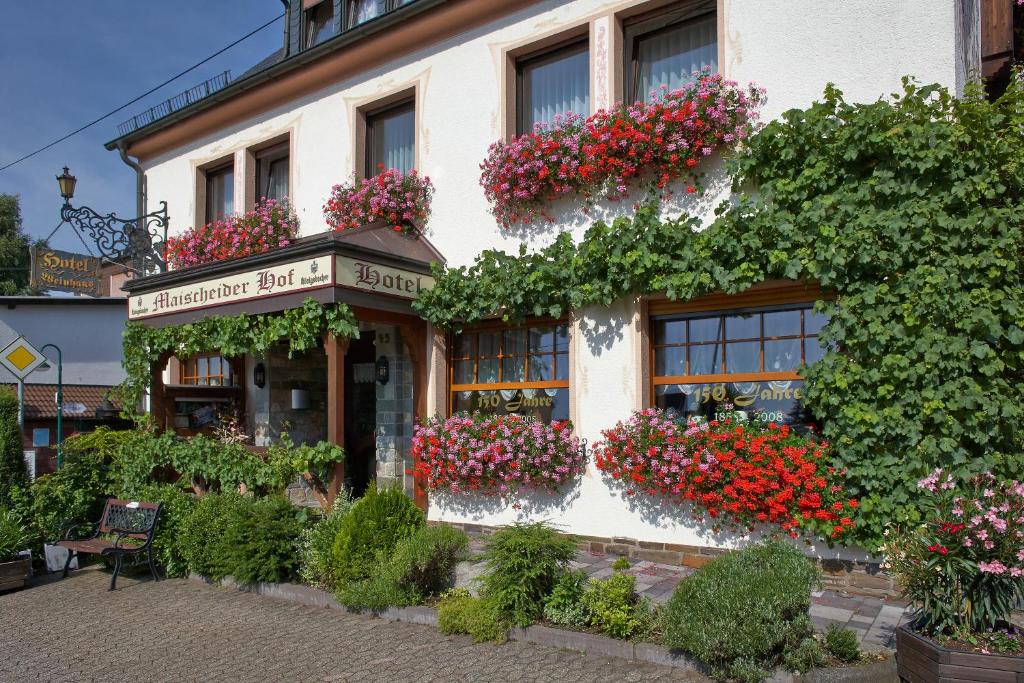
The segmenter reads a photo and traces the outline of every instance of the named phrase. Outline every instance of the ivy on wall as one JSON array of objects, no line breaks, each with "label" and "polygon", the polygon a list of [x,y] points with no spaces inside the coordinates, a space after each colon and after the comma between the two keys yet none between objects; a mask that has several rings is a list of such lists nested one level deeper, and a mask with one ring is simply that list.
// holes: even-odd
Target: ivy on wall
[{"label": "ivy on wall", "polygon": [[834,302],[817,305],[832,317],[821,338],[839,348],[808,369],[805,405],[818,417],[863,509],[853,540],[875,546],[888,522],[919,519],[914,481],[939,466],[961,474],[990,470],[1003,477],[1024,478],[1022,447],[1024,408],[1024,284],[1020,264],[1024,215],[1024,87],[1015,83],[997,102],[988,102],[977,89],[958,99],[939,86],[920,86],[908,80],[899,96],[866,104],[850,103],[832,86],[807,110],[792,110],[762,129],[730,166],[735,189],[757,190],[721,207],[713,224],[701,233],[693,217],[660,222],[655,207],[642,207],[633,218],[592,226],[578,245],[563,233],[548,247],[529,253],[484,252],[473,266],[435,271],[437,284],[413,305],[436,326],[456,328],[496,314],[513,323],[532,315],[561,315],[572,309],[608,304],[627,296],[666,293],[671,299],[686,300],[717,291],[736,294],[762,281],[781,278],[814,282],[835,294]]},{"label": "ivy on wall", "polygon": [[235,357],[246,353],[265,354],[274,344],[286,339],[289,346],[289,355],[316,347],[326,331],[340,338],[359,338],[358,323],[348,306],[342,303],[324,305],[307,298],[302,306],[272,314],[225,316],[212,316],[182,325],[152,328],[139,323],[127,323],[123,338],[123,362],[127,376],[122,388],[121,402],[131,414],[140,403],[151,378],[151,366],[168,350],[182,357],[215,351],[226,357]]}]

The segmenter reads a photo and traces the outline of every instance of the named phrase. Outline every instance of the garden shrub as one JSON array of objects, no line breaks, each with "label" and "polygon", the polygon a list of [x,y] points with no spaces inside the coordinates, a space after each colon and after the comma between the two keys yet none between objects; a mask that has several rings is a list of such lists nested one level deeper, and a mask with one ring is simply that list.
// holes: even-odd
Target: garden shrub
[{"label": "garden shrub", "polygon": [[812,590],[819,580],[819,570],[795,548],[780,541],[770,541],[717,557],[679,585],[666,606],[664,640],[668,647],[685,650],[709,666],[713,675],[720,680],[747,674],[756,668],[764,675],[812,633],[808,613]]},{"label": "garden shrub", "polygon": [[342,489],[336,497],[332,509],[314,524],[305,530],[300,538],[299,551],[300,565],[299,574],[302,580],[310,585],[330,589],[334,584],[333,567],[334,569],[333,549],[342,521],[354,504],[351,493],[348,489]]},{"label": "garden shrub", "polygon": [[589,624],[615,638],[623,639],[643,635],[650,631],[652,624],[651,609],[646,601],[635,593],[635,576],[627,574],[615,573],[604,579],[596,579],[591,581],[582,595],[581,603],[588,616]]},{"label": "garden shrub", "polygon": [[177,577],[186,575],[188,571],[187,563],[182,553],[179,538],[184,521],[190,516],[197,503],[196,497],[178,485],[153,483],[130,491],[123,491],[119,494],[122,498],[163,504],[153,542],[153,556],[168,577]]},{"label": "garden shrub", "polygon": [[489,599],[472,597],[466,590],[455,590],[445,596],[438,605],[438,627],[441,632],[447,634],[469,634],[477,642],[503,642],[507,637],[507,629],[503,626],[499,610]]},{"label": "garden shrub", "polygon": [[582,602],[582,598],[588,582],[587,573],[581,570],[571,570],[563,573],[556,582],[553,589],[544,601],[543,615],[546,620],[555,624],[577,628],[585,628],[588,624],[588,612]]},{"label": "garden shrub", "polygon": [[801,641],[796,647],[785,653],[783,663],[786,669],[798,673],[806,673],[817,667],[825,665],[827,658],[826,652],[819,641],[811,635]]},{"label": "garden shrub", "polygon": [[576,554],[576,545],[569,539],[560,535],[543,521],[502,527],[488,538],[484,558],[488,567],[481,577],[484,595],[493,602],[502,617],[517,626],[526,627],[541,614],[544,598],[550,594],[556,581]]},{"label": "garden shrub", "polygon": [[830,624],[825,632],[824,641],[825,648],[829,655],[842,662],[848,663],[856,661],[862,656],[857,635],[854,631],[840,627],[835,624]]},{"label": "garden shrub", "polygon": [[632,566],[627,557],[623,556],[619,556],[612,564],[612,569],[615,571],[624,571],[630,569]]},{"label": "garden shrub", "polygon": [[274,495],[232,508],[227,515],[227,527],[224,532],[221,571],[243,584],[262,582],[287,582],[296,575],[298,568],[298,543],[304,527],[306,510],[293,506],[284,496]]},{"label": "garden shrub", "polygon": [[233,492],[226,492],[218,494],[211,493],[200,498],[189,515],[182,520],[177,540],[177,551],[184,561],[189,572],[217,580],[227,575],[230,569],[226,557],[226,536],[227,528],[235,510],[252,504],[251,499]]},{"label": "garden shrub", "polygon": [[333,546],[334,576],[339,585],[348,582],[362,581],[372,576],[379,565],[388,561],[395,547],[400,540],[411,535],[425,523],[424,514],[401,489],[393,488],[379,490],[372,485],[363,497],[356,502],[340,522],[338,533]]},{"label": "garden shrub", "polygon": [[73,524],[84,524],[98,521],[102,513],[106,499],[114,493],[114,481],[109,464],[101,454],[89,452],[78,455],[69,455],[60,471],[38,477],[30,486],[30,501],[25,501],[31,521],[45,541],[58,540],[63,526]]},{"label": "garden shrub", "polygon": [[22,448],[21,429],[18,423],[18,400],[13,392],[0,386],[0,506],[8,506],[12,504],[11,490],[15,488],[26,488],[29,482]]},{"label": "garden shrub", "polygon": [[15,511],[0,507],[0,562],[7,562],[15,559],[20,551],[29,549],[29,545],[32,541],[32,535],[20,516]]}]

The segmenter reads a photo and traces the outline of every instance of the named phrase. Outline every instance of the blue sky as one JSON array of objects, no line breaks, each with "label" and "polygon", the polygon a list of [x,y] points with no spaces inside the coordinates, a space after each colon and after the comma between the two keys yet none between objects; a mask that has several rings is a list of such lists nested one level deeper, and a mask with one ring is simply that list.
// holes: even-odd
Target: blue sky
[{"label": "blue sky", "polygon": [[[0,31],[0,167],[110,111],[197,62],[282,13],[281,0],[51,0],[47,2],[6,2]],[[78,179],[74,203],[127,217],[135,213],[134,172],[121,161],[117,153],[105,151],[102,144],[116,137],[118,124],[153,105],[229,68],[234,78],[281,45],[284,20],[280,20],[219,57],[92,128],[0,174],[0,193],[20,194],[25,231],[34,237],[45,237],[58,223],[61,203],[55,178],[65,164]],[[78,251],[85,249],[66,224],[56,233],[51,246]]]}]

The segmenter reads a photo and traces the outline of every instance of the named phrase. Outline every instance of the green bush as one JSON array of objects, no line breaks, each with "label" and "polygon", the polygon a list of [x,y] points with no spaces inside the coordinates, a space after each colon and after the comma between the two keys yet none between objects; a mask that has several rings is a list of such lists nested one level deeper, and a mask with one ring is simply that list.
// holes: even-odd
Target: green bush
[{"label": "green bush", "polygon": [[798,673],[806,673],[817,667],[823,666],[827,659],[826,653],[817,639],[812,636],[803,639],[796,647],[785,653],[783,662],[786,669]]},{"label": "green bush", "polygon": [[666,607],[664,640],[669,647],[685,650],[707,664],[716,678],[740,677],[740,672],[758,668],[765,672],[781,661],[787,651],[794,649],[810,634],[810,623],[807,617],[811,591],[820,579],[818,569],[795,548],[781,541],[771,541],[718,557],[679,585]]},{"label": "green bush", "polygon": [[177,540],[177,552],[184,561],[189,572],[215,579],[228,575],[230,569],[226,557],[226,531],[235,510],[250,505],[252,500],[236,493],[226,492],[218,494],[208,494],[200,498],[189,515],[182,520]]},{"label": "green bush", "polygon": [[583,607],[588,615],[590,624],[613,637],[622,639],[643,635],[650,631],[653,622],[650,606],[635,593],[635,577],[628,574],[616,573],[604,579],[592,580],[584,592],[581,601]]},{"label": "green bush", "polygon": [[371,577],[379,565],[388,561],[397,543],[410,535],[425,524],[424,515],[400,489],[377,490],[372,485],[366,493],[341,520],[333,549],[334,566],[333,575],[338,585],[365,580]]},{"label": "green bush", "polygon": [[455,565],[463,555],[469,541],[464,533],[444,525],[420,528],[411,536],[401,539],[395,547],[389,559],[385,560],[383,552],[378,554],[380,561],[375,572],[368,578],[341,584],[336,594],[337,601],[349,607],[376,610],[382,610],[388,607],[421,604],[426,598],[439,593],[446,589],[451,582]]},{"label": "green bush", "polygon": [[835,624],[829,624],[825,634],[825,648],[829,655],[842,662],[849,663],[860,659],[861,653],[857,636],[855,632],[849,629],[839,627]]},{"label": "green bush", "polygon": [[27,502],[29,508],[27,512],[32,522],[44,540],[58,540],[63,525],[80,524],[99,521],[106,499],[112,496],[114,489],[110,466],[103,456],[91,452],[76,456],[69,456],[60,471],[38,477],[30,487],[31,500]]},{"label": "green bush", "polygon": [[576,545],[542,522],[526,524],[516,524],[503,527],[488,539],[484,557],[488,567],[481,577],[484,593],[503,617],[516,626],[528,626],[541,614],[544,598],[550,594],[556,581],[576,554]]},{"label": "green bush", "polygon": [[333,570],[334,566],[333,555],[334,544],[340,530],[342,521],[352,507],[354,502],[348,489],[342,489],[334,502],[332,509],[318,521],[303,532],[299,546],[300,569],[299,574],[302,580],[311,585],[323,588],[330,588],[334,586]]},{"label": "green bush", "polygon": [[283,496],[276,495],[258,499],[249,504],[232,508],[227,516],[227,526],[224,532],[221,572],[244,584],[262,582],[286,582],[295,577],[298,569],[298,543],[304,527],[305,510],[295,507]]},{"label": "green bush", "polygon": [[0,563],[12,560],[17,556],[19,552],[28,549],[33,537],[20,516],[12,510],[0,507]]},{"label": "green bush", "polygon": [[624,571],[630,569],[632,566],[627,557],[623,556],[619,556],[612,564],[612,569],[615,571]]},{"label": "green bush", "polygon": [[470,596],[465,590],[453,591],[441,600],[438,606],[438,627],[441,632],[447,634],[469,634],[477,642],[503,642],[507,636],[507,630],[502,624],[497,607],[489,600]]},{"label": "green bush", "polygon": [[22,448],[21,430],[18,421],[18,400],[12,391],[0,387],[0,506],[8,507],[12,504],[11,490],[15,488],[23,488],[28,486],[28,476]]},{"label": "green bush", "polygon": [[545,619],[555,624],[577,628],[587,627],[589,620],[589,614],[581,601],[588,582],[587,574],[583,570],[566,571],[558,578],[551,593],[544,601],[543,614]]},{"label": "green bush", "polygon": [[163,568],[166,575],[170,577],[184,576],[188,571],[187,563],[181,551],[178,539],[184,522],[191,514],[197,503],[196,497],[179,486],[171,484],[150,484],[132,491],[121,491],[122,498],[163,504],[153,543],[154,558]]}]

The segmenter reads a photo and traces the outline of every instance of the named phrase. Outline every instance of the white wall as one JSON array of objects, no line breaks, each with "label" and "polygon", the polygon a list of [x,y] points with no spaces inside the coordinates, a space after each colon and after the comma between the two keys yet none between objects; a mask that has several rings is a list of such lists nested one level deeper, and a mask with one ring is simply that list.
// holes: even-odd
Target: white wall
[{"label": "white wall", "polygon": [[[353,118],[356,107],[415,85],[418,90],[418,165],[436,184],[428,235],[452,265],[469,264],[483,248],[516,248],[521,236],[535,246],[550,241],[557,230],[570,230],[578,237],[596,217],[607,218],[631,212],[631,202],[603,203],[585,215],[570,201],[555,209],[559,224],[513,236],[503,235],[490,215],[479,183],[479,166],[489,145],[502,134],[503,52],[579,25],[590,25],[593,109],[617,99],[612,89],[614,14],[637,3],[605,0],[576,0],[569,2],[544,2],[423,52],[398,57],[390,66],[326,88],[300,101],[145,163],[151,201],[167,200],[174,232],[189,227],[194,210],[195,167],[230,154],[236,154],[236,198],[243,197],[243,174],[238,167],[246,148],[291,130],[293,137],[292,197],[305,235],[327,230],[321,210],[332,185],[353,174],[355,134]],[[899,91],[904,74],[959,90],[964,80],[961,20],[955,0],[719,0],[723,74],[744,84],[751,80],[768,89],[765,120],[818,98],[827,82],[834,82],[851,100],[868,101]],[[563,500],[528,506],[519,513],[493,501],[465,506],[466,500],[434,496],[430,517],[497,525],[532,511],[580,533],[699,544],[727,543],[682,521],[632,507],[607,488],[592,465],[577,489]],[[575,335],[573,373],[574,414],[579,434],[592,442],[605,429],[641,406],[639,344],[633,304],[622,303],[610,310],[579,312],[582,325],[612,324],[602,342]],[[708,196],[682,198],[664,208],[667,214],[690,212],[708,220],[716,203],[729,196],[721,159],[711,159]]]},{"label": "white wall", "polygon": [[[16,304],[11,307],[7,300],[0,298],[0,349],[22,335],[37,349],[48,343],[56,344],[62,351],[63,379],[64,384],[116,385],[126,378],[122,365],[122,336],[128,309],[122,299],[119,305],[78,303],[56,304]],[[38,384],[57,384],[57,369],[54,361],[48,370],[39,369],[29,375],[25,383]],[[16,378],[5,368],[0,365],[0,383],[16,383]],[[44,355],[55,360],[56,356],[52,349],[47,349]]]}]

